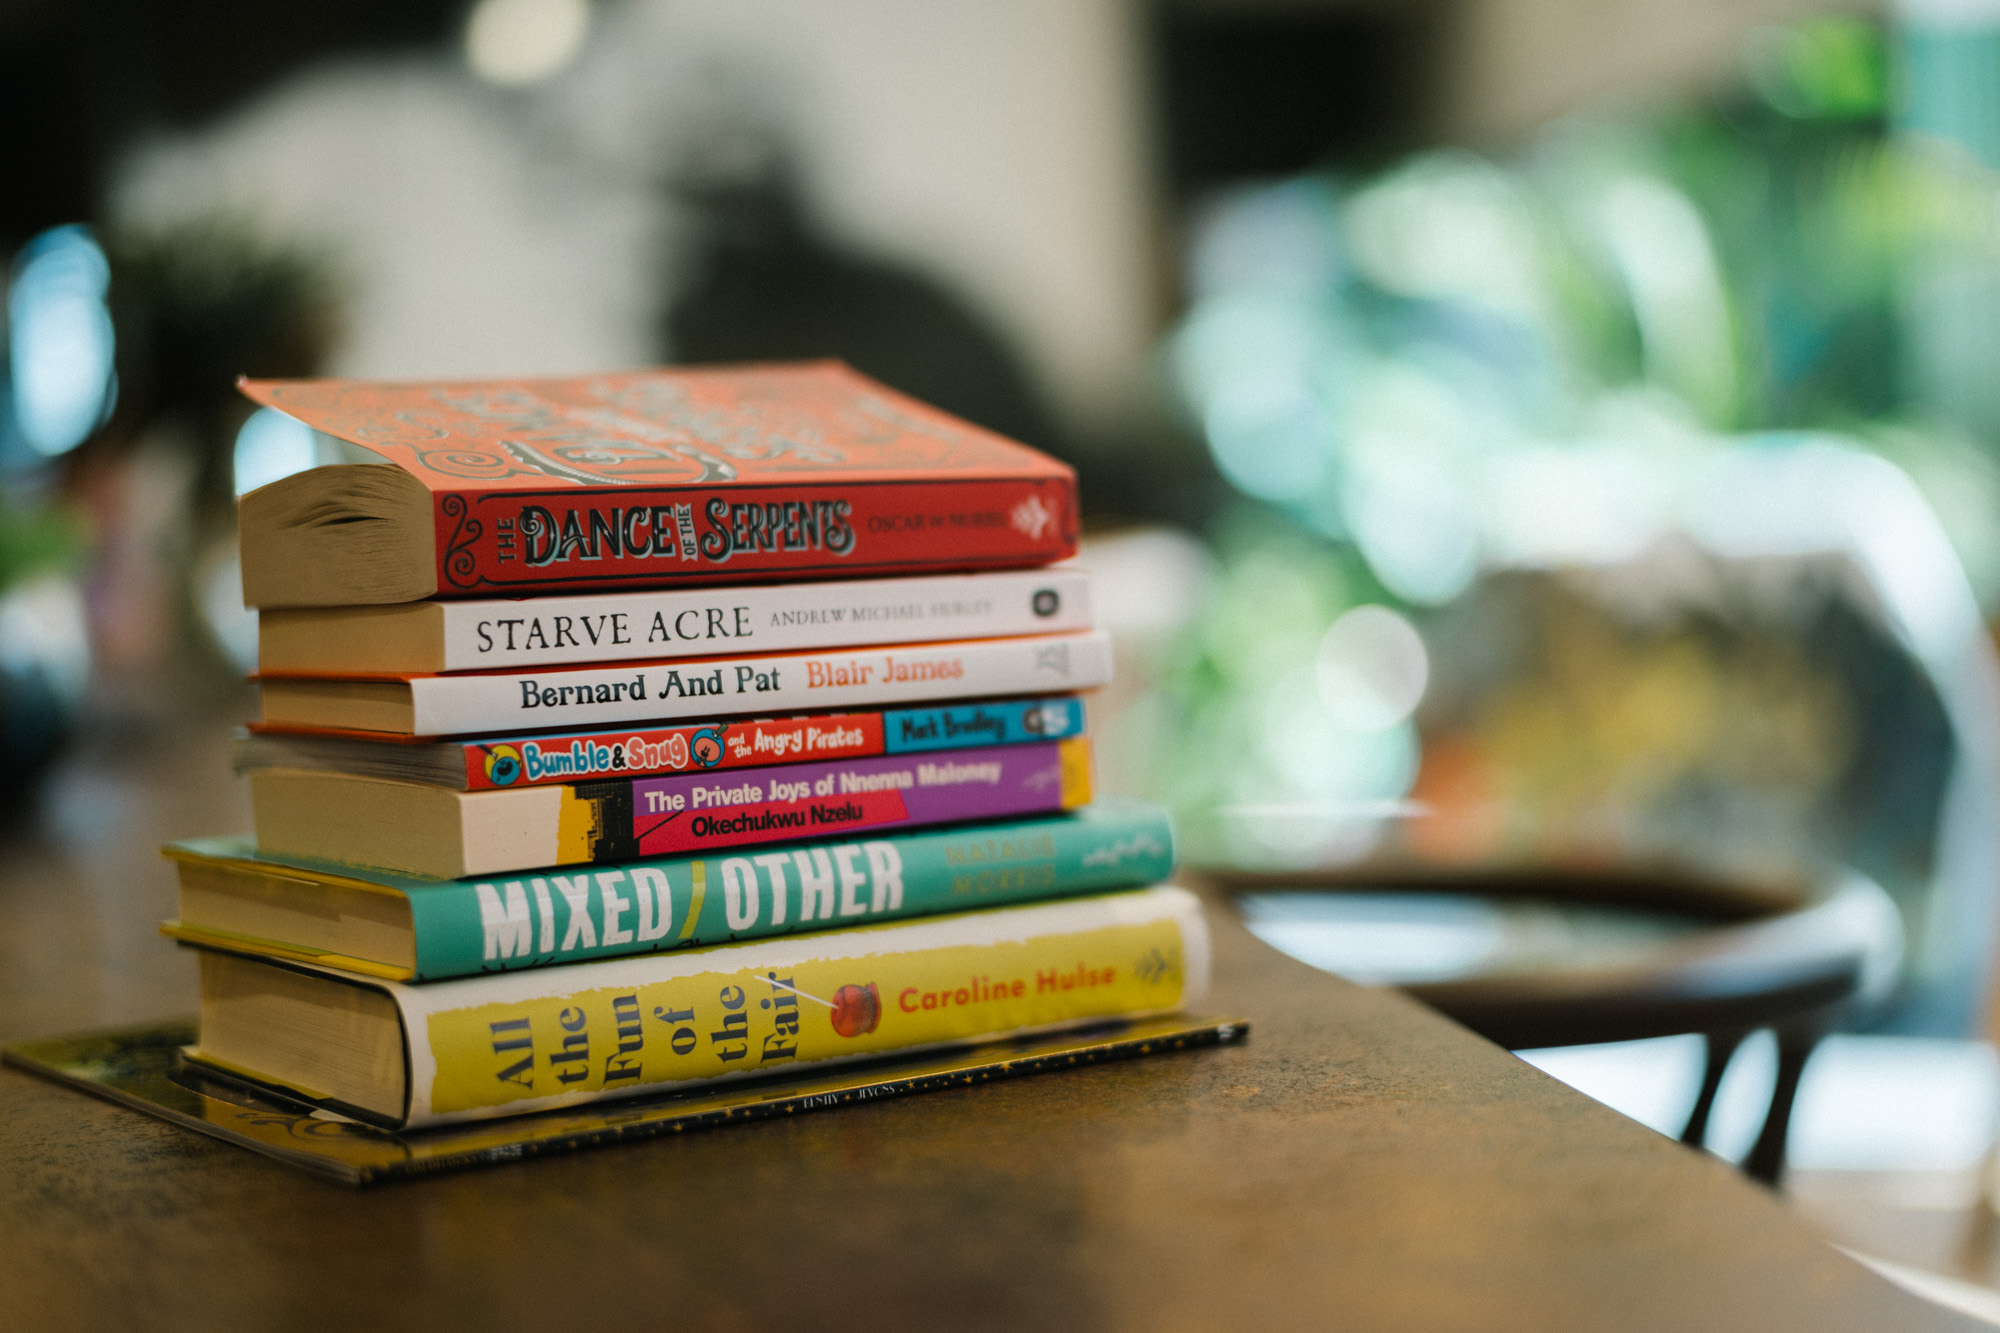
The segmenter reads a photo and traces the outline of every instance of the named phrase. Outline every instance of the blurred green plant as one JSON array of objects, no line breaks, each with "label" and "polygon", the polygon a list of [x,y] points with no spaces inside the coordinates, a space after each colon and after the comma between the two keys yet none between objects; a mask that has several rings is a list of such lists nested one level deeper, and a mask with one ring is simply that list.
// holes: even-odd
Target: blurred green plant
[{"label": "blurred green plant", "polygon": [[[1984,370],[1986,321],[2000,335],[2000,177],[1962,144],[1891,125],[1891,47],[1879,26],[1853,18],[1817,18],[1757,35],[1738,91],[1703,107],[1581,117],[1554,126],[1510,161],[1441,149],[1361,180],[1318,174],[1215,199],[1195,227],[1189,267],[1190,310],[1167,347],[1172,376],[1227,480],[1326,538],[1353,541],[1385,586],[1420,605],[1448,602],[1497,551],[1489,465],[1541,448],[1574,454],[1622,444],[1637,470],[1659,476],[1697,456],[1736,447],[1745,432],[1831,430],[1878,441],[1932,493],[1967,557],[1989,555],[2000,518],[2000,377]],[[1982,604],[2000,605],[2000,561],[1967,558]]]},{"label": "blurred green plant", "polygon": [[1887,109],[1889,93],[1889,64],[1882,32],[1876,25],[1854,16],[1813,16],[1784,27],[1766,28],[1754,36],[1746,54],[1746,70],[1750,84],[1765,103],[1783,115],[1802,120],[1835,120],[1880,118]]},{"label": "blurred green plant", "polygon": [[0,592],[15,584],[43,574],[73,572],[84,549],[85,533],[82,525],[68,509],[42,504],[31,504],[0,492]]},{"label": "blurred green plant", "polygon": [[[1554,125],[1509,159],[1433,150],[1361,179],[1323,173],[1242,188],[1211,201],[1191,227],[1188,312],[1163,349],[1170,378],[1223,475],[1246,500],[1212,536],[1218,567],[1208,600],[1153,696],[1156,792],[1181,810],[1193,855],[1280,863],[1358,854],[1375,846],[1382,822],[1355,813],[1414,794],[1435,804],[1494,799],[1503,815],[1464,845],[1501,857],[1682,849],[1733,791],[1742,827],[1711,840],[1735,861],[1847,853],[1918,896],[1950,744],[1932,702],[1905,710],[1924,742],[1889,765],[1859,739],[1879,733],[1883,674],[1838,680],[1800,656],[1830,645],[1722,600],[1647,631],[1618,625],[1618,599],[1493,592],[1495,571],[1609,568],[1656,550],[1686,523],[1691,484],[1734,454],[1832,435],[1891,458],[1930,498],[1985,608],[2000,606],[2000,377],[1984,366],[2000,336],[2000,176],[1979,149],[1979,87],[1908,96],[1912,68],[1940,66],[1925,34],[1892,34],[1860,17],[1818,17],[1757,33],[1737,87],[1701,105],[1589,114]],[[1337,620],[1371,603],[1424,623],[1450,683],[1424,705],[1421,765],[1414,720],[1368,731],[1343,724],[1324,669]],[[1850,801],[1863,753],[1925,799],[1896,807],[1897,828],[1881,831]],[[1837,642],[1868,661],[1899,651],[1856,630]],[[1450,784],[1477,769],[1483,795]]]}]

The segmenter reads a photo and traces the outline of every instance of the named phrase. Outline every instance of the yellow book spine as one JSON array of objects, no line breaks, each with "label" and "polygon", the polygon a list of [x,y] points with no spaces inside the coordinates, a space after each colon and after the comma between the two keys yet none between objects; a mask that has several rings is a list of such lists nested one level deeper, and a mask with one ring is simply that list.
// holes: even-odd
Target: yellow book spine
[{"label": "yellow book spine", "polygon": [[1063,809],[1074,809],[1089,803],[1092,798],[1092,750],[1088,738],[1078,737],[1059,742],[1058,751]]},{"label": "yellow book spine", "polygon": [[1089,1019],[1173,1010],[1204,988],[1208,950],[1197,903],[1181,890],[1158,890],[798,938],[772,946],[733,946],[674,956],[673,975],[643,976],[628,965],[593,965],[544,975],[609,983],[405,1013],[413,1043],[413,1072],[430,1071],[426,1099],[421,1078],[411,1105],[411,1123],[505,1113],[735,1075],[763,1074],[812,1063],[1058,1026]]}]

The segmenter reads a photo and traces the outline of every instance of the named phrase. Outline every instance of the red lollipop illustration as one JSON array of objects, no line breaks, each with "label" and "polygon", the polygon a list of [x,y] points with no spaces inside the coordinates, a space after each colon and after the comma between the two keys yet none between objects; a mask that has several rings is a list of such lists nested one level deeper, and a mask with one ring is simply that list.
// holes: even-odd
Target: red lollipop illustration
[{"label": "red lollipop illustration", "polygon": [[831,1001],[776,979],[775,974],[768,974],[762,979],[775,988],[782,989],[831,1009],[830,1024],[838,1036],[851,1038],[873,1032],[879,1024],[881,1013],[879,991],[876,983],[849,984],[839,987]]},{"label": "red lollipop illustration", "polygon": [[873,982],[863,985],[845,984],[836,991],[831,1017],[831,1024],[835,1032],[842,1037],[851,1038],[875,1031],[880,1019],[880,1000],[877,986]]}]

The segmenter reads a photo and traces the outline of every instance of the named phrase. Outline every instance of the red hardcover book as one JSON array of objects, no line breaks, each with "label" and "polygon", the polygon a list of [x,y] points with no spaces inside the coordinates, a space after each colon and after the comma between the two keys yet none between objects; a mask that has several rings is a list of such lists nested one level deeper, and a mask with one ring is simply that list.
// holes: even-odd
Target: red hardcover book
[{"label": "red hardcover book", "polygon": [[439,596],[480,596],[1032,566],[1074,553],[1077,510],[1074,472],[1059,461],[895,392],[836,361],[624,372],[569,378],[480,382],[242,381],[250,398],[379,455],[396,466],[316,468],[251,492],[241,504],[245,601],[257,607],[376,604]]}]

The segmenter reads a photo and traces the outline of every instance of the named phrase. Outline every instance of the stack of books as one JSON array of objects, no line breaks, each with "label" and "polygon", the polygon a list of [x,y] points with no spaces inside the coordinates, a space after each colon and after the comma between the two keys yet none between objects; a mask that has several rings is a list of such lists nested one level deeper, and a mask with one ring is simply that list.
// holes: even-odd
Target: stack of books
[{"label": "stack of books", "polygon": [[244,496],[239,513],[246,601],[259,608],[261,717],[235,751],[252,793],[256,837],[176,843],[181,909],[165,931],[201,951],[200,1063],[391,1130],[515,1113],[1182,1008],[1206,986],[1208,947],[1197,903],[1171,886],[1172,832],[1163,810],[1090,799],[1093,776],[1081,692],[1109,679],[1109,643],[1092,625],[1088,576],[1074,567],[1074,474],[1054,460],[908,399],[833,362],[494,383],[245,382],[248,396],[388,460],[307,471]]}]

